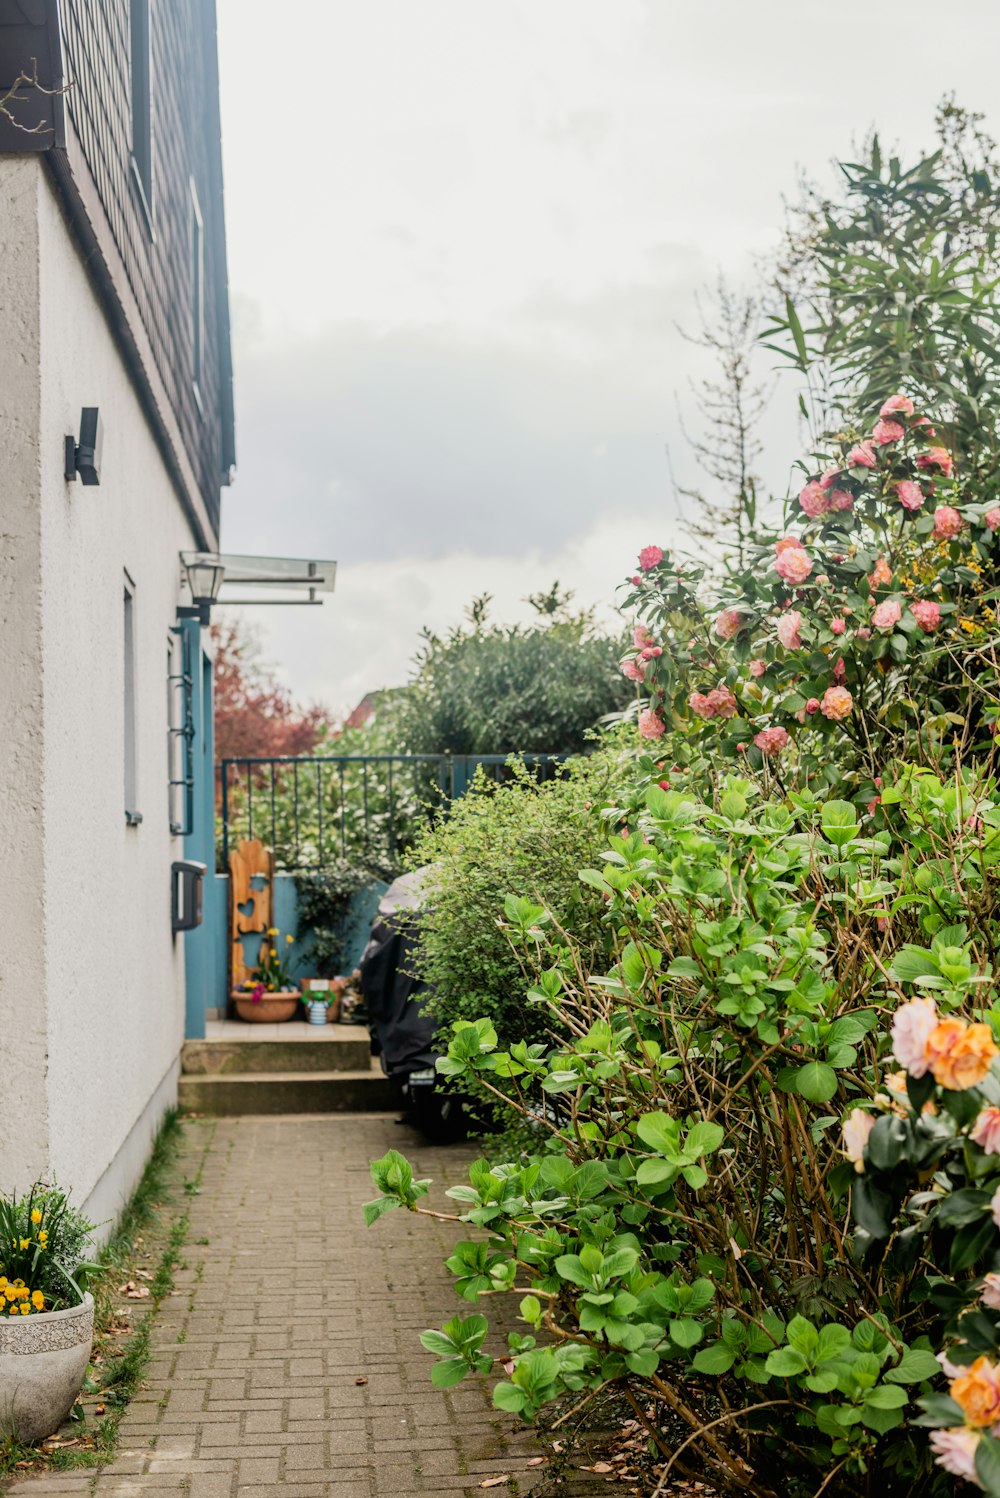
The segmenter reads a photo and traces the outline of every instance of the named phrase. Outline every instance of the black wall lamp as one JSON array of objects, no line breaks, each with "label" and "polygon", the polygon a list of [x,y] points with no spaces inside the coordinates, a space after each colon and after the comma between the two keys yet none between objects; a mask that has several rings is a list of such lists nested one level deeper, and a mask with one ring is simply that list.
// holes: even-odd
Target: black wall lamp
[{"label": "black wall lamp", "polygon": [[100,484],[100,473],[103,438],[103,426],[98,407],[82,407],[79,441],[70,433],[65,438],[65,478],[67,482],[74,482],[78,472],[84,485],[96,486]]},{"label": "black wall lamp", "polygon": [[192,607],[179,607],[177,611],[178,617],[196,617],[205,625],[209,624],[211,607],[217,600],[225,574],[225,566],[216,553],[195,553],[185,552],[180,554],[186,581],[190,589],[192,600]]}]

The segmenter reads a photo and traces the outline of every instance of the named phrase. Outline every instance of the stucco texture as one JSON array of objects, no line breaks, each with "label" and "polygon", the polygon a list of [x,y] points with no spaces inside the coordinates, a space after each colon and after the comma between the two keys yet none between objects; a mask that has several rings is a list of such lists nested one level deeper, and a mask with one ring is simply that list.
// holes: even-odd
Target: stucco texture
[{"label": "stucco texture", "polygon": [[[8,1052],[4,1069],[22,1103],[30,1099],[39,1149],[12,1148],[26,1129],[6,1085],[0,1092],[0,1188],[23,1185],[38,1173],[39,1157],[78,1200],[113,1210],[129,1190],[164,1105],[169,1102],[183,1033],[184,940],[171,934],[169,871],[183,844],[168,830],[168,643],[179,600],[179,552],[195,543],[40,160],[0,158],[0,201],[7,207],[11,185],[32,177],[37,270],[33,289],[28,264],[12,269],[21,282],[13,306],[25,329],[15,384],[26,390],[21,466],[3,481],[4,512],[12,496],[27,533],[13,543],[14,620],[24,661],[12,685],[30,732],[30,754],[15,762],[21,872],[15,907],[15,968],[4,962],[3,995],[19,1016],[30,1011],[29,1051]],[[126,826],[124,779],[124,592],[127,579],[134,590],[138,827]],[[99,405],[105,430],[100,487],[64,481],[63,436],[78,432],[82,406]],[[9,298],[0,296],[0,361],[11,344]],[[11,274],[10,257],[0,252],[0,277]],[[0,666],[5,692],[12,669],[6,660]],[[29,208],[22,233],[33,230]]]}]

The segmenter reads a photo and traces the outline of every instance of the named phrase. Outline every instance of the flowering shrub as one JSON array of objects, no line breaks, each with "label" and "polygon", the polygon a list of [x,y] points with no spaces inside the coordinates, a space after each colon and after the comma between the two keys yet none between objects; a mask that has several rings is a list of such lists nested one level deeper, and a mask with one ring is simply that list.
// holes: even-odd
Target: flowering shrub
[{"label": "flowering shrub", "polygon": [[[525,1330],[512,1336],[495,1403],[528,1418],[560,1396],[585,1402],[610,1383],[625,1386],[669,1468],[710,1477],[724,1491],[830,1495],[899,1494],[943,1492],[920,1420],[948,1429],[933,1448],[943,1461],[959,1461],[983,1428],[968,1425],[935,1393],[944,1328],[941,1308],[977,1257],[929,1271],[937,1211],[1000,1273],[1000,1240],[991,1205],[1000,1174],[968,1201],[964,1177],[939,1199],[928,1173],[937,1158],[989,1160],[988,1142],[966,1147],[957,1131],[1000,1143],[1000,1081],[990,1069],[998,1047],[982,1002],[985,952],[967,934],[996,928],[1000,806],[991,783],[903,770],[871,814],[803,788],[775,803],[747,778],[726,777],[710,802],[655,782],[655,761],[645,760],[625,802],[607,813],[615,832],[600,864],[580,877],[603,896],[618,948],[609,968],[589,972],[542,906],[524,898],[507,901],[507,934],[538,970],[530,1001],[557,1018],[572,1042],[499,1045],[489,1020],[456,1024],[442,1073],[499,1095],[548,1137],[531,1158],[472,1166],[468,1185],[449,1192],[479,1236],[457,1244],[448,1264],[465,1299],[513,1293]],[[442,1357],[433,1377],[444,1387],[484,1365],[485,1319],[477,1315],[426,1335],[424,1344]],[[380,1194],[367,1210],[370,1221],[396,1205],[419,1211],[426,1187],[394,1151],[372,1167]],[[901,1002],[912,983],[934,997]],[[987,1353],[966,1333],[969,1360]],[[905,1158],[904,1135],[924,1152]],[[903,1062],[925,1074],[906,1081]]]},{"label": "flowering shrub", "polygon": [[64,1193],[57,1188],[36,1184],[26,1197],[0,1198],[0,1314],[11,1316],[57,1310],[81,1302],[88,1270],[93,1267],[85,1261],[85,1250],[93,1225],[69,1204]]},{"label": "flowering shrub", "polygon": [[720,754],[759,770],[767,760],[773,773],[840,780],[851,767],[868,787],[895,753],[933,757],[960,726],[968,740],[982,727],[983,704],[971,715],[965,714],[970,652],[994,631],[997,616],[983,583],[985,564],[993,555],[998,508],[968,496],[934,425],[902,394],[888,399],[869,434],[845,432],[790,506],[783,535],[759,544],[746,569],[734,571],[718,596],[706,586],[704,568],[676,564],[659,547],[645,547],[627,599],[643,619],[621,668],[640,693],[639,728],[644,739],[661,739],[672,729],[682,730],[670,752],[684,764]]}]

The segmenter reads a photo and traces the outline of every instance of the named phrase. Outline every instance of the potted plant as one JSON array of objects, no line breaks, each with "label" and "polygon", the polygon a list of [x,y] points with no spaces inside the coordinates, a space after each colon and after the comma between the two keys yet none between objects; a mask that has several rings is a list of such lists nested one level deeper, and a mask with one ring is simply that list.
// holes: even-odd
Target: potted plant
[{"label": "potted plant", "polygon": [[326,1025],[328,1016],[328,1009],[335,1001],[337,997],[328,979],[304,979],[302,997],[307,1013],[308,1023],[316,1025]]},{"label": "potted plant", "polygon": [[92,1351],[94,1302],[85,1288],[86,1273],[96,1267],[85,1259],[92,1224],[68,1202],[64,1191],[37,1182],[26,1197],[0,1197],[0,1437],[12,1436],[24,1443],[34,1443],[54,1433],[64,1421],[80,1392]]},{"label": "potted plant", "polygon": [[262,939],[257,965],[241,989],[233,994],[236,1010],[241,1019],[253,1022],[280,1022],[292,1019],[296,1012],[299,1001],[299,990],[294,987],[291,975],[295,964],[293,958],[282,955],[282,945],[286,949],[292,945],[294,939],[288,934],[282,944],[279,928],[269,928]]}]

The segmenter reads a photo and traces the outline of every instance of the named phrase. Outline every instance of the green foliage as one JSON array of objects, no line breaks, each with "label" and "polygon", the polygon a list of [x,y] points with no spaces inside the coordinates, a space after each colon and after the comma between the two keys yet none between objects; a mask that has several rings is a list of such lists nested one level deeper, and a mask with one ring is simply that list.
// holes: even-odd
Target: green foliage
[{"label": "green foliage", "polygon": [[310,936],[309,963],[320,977],[333,977],[343,972],[345,925],[352,899],[359,890],[379,880],[390,882],[397,870],[377,856],[377,850],[371,858],[336,858],[319,870],[300,873],[295,876],[298,913],[297,937],[301,941]]},{"label": "green foliage", "polygon": [[509,782],[494,786],[481,770],[467,795],[454,803],[448,819],[424,829],[409,857],[414,866],[433,865],[421,919],[418,967],[433,993],[431,1004],[445,1026],[458,1019],[490,1018],[506,1043],[540,1036],[547,1017],[524,1003],[525,971],[530,971],[538,936],[518,918],[517,900],[526,901],[528,910],[547,911],[590,955],[602,949],[606,939],[603,898],[579,883],[578,869],[595,858],[603,837],[599,812],[620,773],[621,750],[612,738],[589,756],[569,762],[555,780],[541,782],[515,761]]},{"label": "green foliage", "polygon": [[618,669],[621,641],[598,634],[590,611],[569,612],[568,599],[559,597],[557,584],[548,597],[532,600],[539,618],[529,626],[502,626],[488,623],[485,600],[472,607],[469,626],[454,628],[446,638],[427,634],[414,676],[400,705],[400,732],[408,750],[414,753],[489,754],[572,753],[584,750],[588,734],[607,715],[623,710],[632,696]]},{"label": "green foliage", "polygon": [[1000,165],[994,143],[981,129],[981,118],[948,101],[937,111],[938,150],[908,167],[898,156],[884,157],[879,137],[874,135],[859,162],[840,162],[844,194],[836,200],[811,190],[794,216],[778,281],[785,295],[785,312],[764,335],[809,379],[813,414],[826,424],[868,418],[898,389],[940,413],[941,433],[967,477],[978,485],[995,479],[1000,453],[997,442],[1000,395],[997,300]]}]

